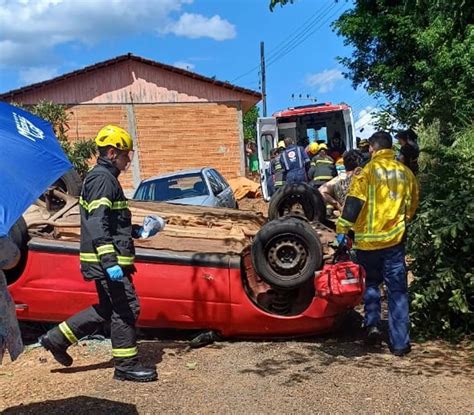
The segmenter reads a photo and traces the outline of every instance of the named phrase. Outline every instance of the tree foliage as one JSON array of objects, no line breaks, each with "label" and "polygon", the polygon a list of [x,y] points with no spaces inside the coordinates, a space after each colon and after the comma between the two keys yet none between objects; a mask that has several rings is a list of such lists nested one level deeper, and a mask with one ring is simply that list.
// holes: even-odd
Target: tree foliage
[{"label": "tree foliage", "polygon": [[288,3],[292,3],[295,1],[293,0],[270,0],[270,4],[269,6],[271,11],[273,11],[277,4],[280,4],[280,6],[283,6]]},{"label": "tree foliage", "polygon": [[474,29],[473,21],[474,9],[469,1],[435,0],[406,0],[395,2],[391,0],[356,0],[354,8],[343,13],[333,25],[338,34],[345,37],[345,44],[354,48],[351,56],[339,58],[340,62],[348,69],[346,76],[353,81],[353,87],[364,86],[369,92],[383,95],[389,102],[386,110],[403,123],[411,125],[421,122],[427,125],[437,118],[441,123],[441,130],[445,132],[453,131],[456,125],[467,125],[474,116]]},{"label": "tree foliage", "polygon": [[96,152],[96,146],[93,139],[86,140],[82,140],[72,143],[68,140],[67,136],[69,116],[64,105],[57,104],[52,102],[42,101],[27,109],[32,113],[48,121],[52,124],[54,132],[66,154],[76,170],[83,178],[89,169],[88,161]]},{"label": "tree foliage", "polygon": [[257,124],[257,120],[259,116],[259,108],[256,106],[254,106],[244,115],[243,120],[244,139],[247,143],[247,141],[251,141],[256,142],[257,134],[257,130],[256,126]]},{"label": "tree foliage", "polygon": [[474,331],[474,141],[474,127],[456,135],[454,145],[444,147],[439,137],[439,127],[432,126],[421,135],[424,149],[420,179],[422,192],[420,207],[410,230],[408,249],[414,260],[412,267],[415,279],[411,286],[412,300],[411,304],[412,320],[418,334],[426,337],[441,336],[453,339]]}]

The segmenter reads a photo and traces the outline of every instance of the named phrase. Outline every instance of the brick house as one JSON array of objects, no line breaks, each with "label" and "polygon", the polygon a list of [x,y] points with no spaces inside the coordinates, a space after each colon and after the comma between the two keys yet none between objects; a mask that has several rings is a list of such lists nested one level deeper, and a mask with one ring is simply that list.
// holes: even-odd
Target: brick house
[{"label": "brick house", "polygon": [[41,99],[66,105],[70,114],[68,137],[71,141],[93,138],[99,129],[106,124],[117,124],[131,132],[135,144],[136,152],[131,169],[123,176],[122,183],[127,190],[135,188],[142,179],[156,175],[177,170],[210,166],[217,168],[227,179],[245,174],[245,157],[242,120],[243,114],[262,99],[260,93],[137,56],[127,54],[45,81],[0,94],[0,100],[25,104],[37,104]]}]

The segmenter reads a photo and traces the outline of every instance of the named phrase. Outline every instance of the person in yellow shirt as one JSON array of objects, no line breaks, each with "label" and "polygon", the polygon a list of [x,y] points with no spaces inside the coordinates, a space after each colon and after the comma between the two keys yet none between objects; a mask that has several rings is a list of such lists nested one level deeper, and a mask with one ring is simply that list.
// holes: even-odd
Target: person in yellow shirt
[{"label": "person in yellow shirt", "polygon": [[368,342],[372,344],[380,342],[381,334],[379,325],[381,312],[380,285],[385,282],[387,290],[389,313],[389,327],[390,349],[394,355],[402,356],[410,352],[409,323],[409,308],[407,278],[405,259],[405,239],[407,224],[413,217],[418,206],[419,192],[417,181],[411,170],[395,159],[395,153],[392,149],[392,138],[388,132],[376,132],[369,140],[371,160],[363,169],[354,174],[346,199],[342,214],[337,223],[337,239],[340,244],[345,243],[349,231],[353,230],[354,244],[358,261],[366,270],[366,289],[364,295],[364,318]]}]

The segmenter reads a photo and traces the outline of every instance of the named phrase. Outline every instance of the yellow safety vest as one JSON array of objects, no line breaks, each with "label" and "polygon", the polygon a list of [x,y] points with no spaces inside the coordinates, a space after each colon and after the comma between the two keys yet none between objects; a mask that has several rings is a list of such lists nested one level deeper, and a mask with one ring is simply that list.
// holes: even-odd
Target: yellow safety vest
[{"label": "yellow safety vest", "polygon": [[342,216],[337,220],[337,233],[345,233],[352,228],[355,234],[354,248],[364,250],[375,250],[394,246],[402,242],[406,229],[406,223],[412,219],[418,206],[419,196],[419,190],[417,181],[411,170],[396,160],[394,151],[390,149],[376,151],[369,163],[361,170],[354,173],[347,197],[352,196],[365,202],[354,224]]}]

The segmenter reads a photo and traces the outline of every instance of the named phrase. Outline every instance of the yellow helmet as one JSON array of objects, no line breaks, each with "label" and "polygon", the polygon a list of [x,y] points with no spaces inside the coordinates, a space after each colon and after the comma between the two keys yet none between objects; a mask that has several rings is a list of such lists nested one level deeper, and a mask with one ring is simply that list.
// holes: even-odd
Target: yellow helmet
[{"label": "yellow helmet", "polygon": [[279,142],[278,140],[277,147],[278,148],[286,148],[286,146],[284,140],[280,140]]},{"label": "yellow helmet", "polygon": [[321,143],[320,145],[319,143],[318,150],[318,151],[322,150],[325,149],[323,150],[328,150],[327,144],[325,143]]},{"label": "yellow helmet", "polygon": [[318,143],[314,142],[311,142],[308,147],[308,151],[309,153],[314,155],[315,154],[318,152],[319,148],[320,147]]},{"label": "yellow helmet", "polygon": [[369,147],[370,144],[368,140],[366,139],[361,139],[359,143],[358,148],[362,148]]},{"label": "yellow helmet", "polygon": [[100,130],[95,138],[95,142],[98,147],[102,147],[111,146],[121,150],[129,151],[133,151],[133,141],[131,137],[127,131],[117,126],[113,125],[107,125]]}]

